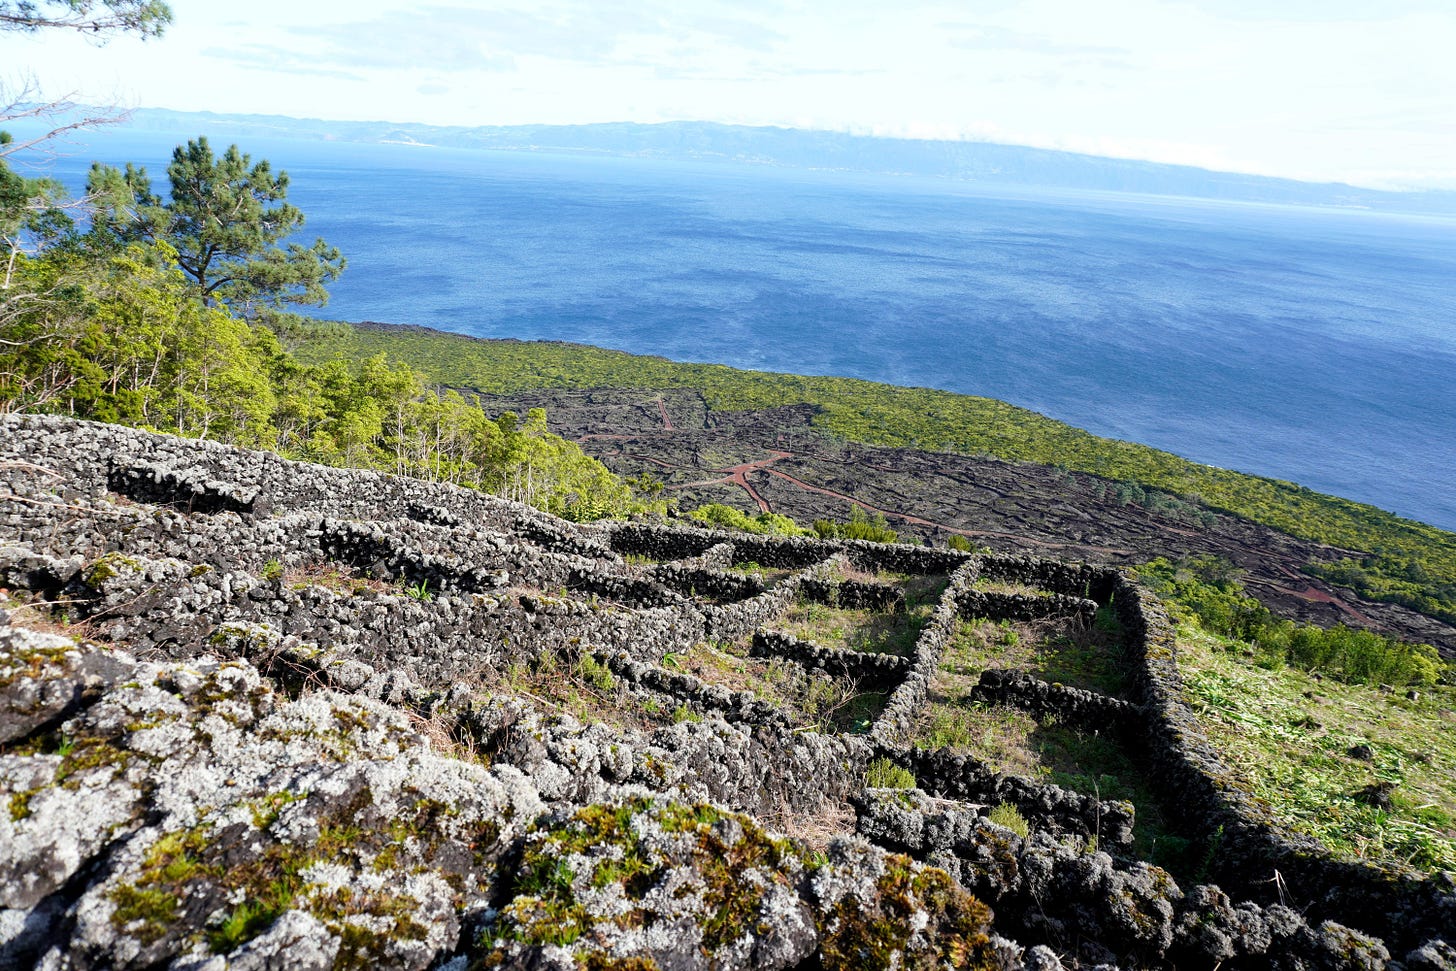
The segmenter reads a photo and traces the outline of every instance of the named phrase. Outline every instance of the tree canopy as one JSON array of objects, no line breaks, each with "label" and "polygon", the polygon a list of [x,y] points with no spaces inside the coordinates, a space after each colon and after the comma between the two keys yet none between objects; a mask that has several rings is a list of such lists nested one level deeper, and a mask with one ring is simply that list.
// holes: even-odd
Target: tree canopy
[{"label": "tree canopy", "polygon": [[135,243],[165,243],[175,250],[175,262],[199,295],[210,304],[225,304],[246,317],[292,305],[327,303],[325,285],[338,277],[346,263],[337,249],[318,239],[310,246],[282,242],[304,225],[304,214],[286,201],[289,180],[286,171],[273,172],[268,160],[254,161],[234,144],[220,157],[215,156],[205,136],[178,147],[167,170],[171,196],[166,202],[154,192],[144,168],[93,165],[87,191],[97,205],[91,236],[99,246]]},{"label": "tree canopy", "polygon": [[0,29],[34,31],[44,28],[60,28],[76,30],[93,36],[106,35],[117,32],[134,32],[145,38],[160,36],[172,20],[172,12],[168,4],[158,0],[29,0],[0,0]]},{"label": "tree canopy", "polygon": [[[17,261],[28,241],[40,242],[56,238],[71,228],[71,221],[62,206],[64,190],[60,184],[48,178],[26,178],[13,171],[0,156],[0,261],[4,261],[0,273],[0,291],[10,289]],[[0,130],[0,147],[9,141],[8,134]]]}]

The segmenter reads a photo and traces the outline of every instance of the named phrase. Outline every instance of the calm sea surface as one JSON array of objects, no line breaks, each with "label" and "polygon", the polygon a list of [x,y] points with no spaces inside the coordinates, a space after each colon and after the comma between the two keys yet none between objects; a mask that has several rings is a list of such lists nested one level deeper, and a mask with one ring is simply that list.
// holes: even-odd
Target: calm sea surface
[{"label": "calm sea surface", "polygon": [[[1103,435],[1144,442],[1208,464],[1279,477],[1456,530],[1456,220],[1075,192],[991,191],[958,183],[722,165],[247,139],[242,147],[291,173],[290,199],[308,214],[307,236],[320,235],[344,251],[350,263],[323,317],[419,324],[478,336],[557,339],[757,369],[852,376],[1002,398]],[[87,145],[58,163],[54,174],[74,186],[91,160],[144,163],[161,188],[171,147],[186,137],[115,130],[87,135]]]}]

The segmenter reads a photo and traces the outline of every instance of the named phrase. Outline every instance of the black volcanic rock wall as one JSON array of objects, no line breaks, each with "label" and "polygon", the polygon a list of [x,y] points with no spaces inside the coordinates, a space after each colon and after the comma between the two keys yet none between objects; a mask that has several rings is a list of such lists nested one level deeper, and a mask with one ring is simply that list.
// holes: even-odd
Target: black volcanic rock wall
[{"label": "black volcanic rock wall", "polygon": [[[1456,924],[1456,888],[1448,880],[1334,861],[1319,846],[1281,833],[1229,778],[1184,703],[1163,611],[1122,572],[1030,558],[818,539],[775,540],[644,523],[575,527],[514,503],[438,484],[288,462],[271,455],[59,418],[0,417],[0,586],[64,607],[89,642],[39,639],[4,626],[0,782],[12,802],[9,820],[0,817],[0,873],[51,873],[39,884],[16,877],[0,902],[0,965],[40,958],[54,967],[149,966],[210,952],[244,963],[287,952],[291,941],[328,963],[359,942],[353,922],[393,928],[365,949],[382,967],[489,960],[484,901],[541,900],[491,868],[596,807],[654,798],[712,803],[772,820],[833,813],[854,801],[858,833],[883,849],[835,843],[829,857],[880,875],[862,883],[862,911],[889,897],[885,850],[943,867],[965,887],[997,907],[996,930],[1057,946],[1070,962],[1249,967],[1385,967],[1391,951],[1414,950],[1407,966],[1441,967],[1438,937]],[[963,616],[1070,616],[1079,624],[1105,606],[1115,610],[1137,662],[1138,695],[1125,700],[1050,684],[1015,674],[988,671],[977,690],[990,700],[1111,729],[1143,750],[1167,796],[1209,833],[1222,832],[1212,874],[1222,885],[1181,890],[1165,872],[1130,858],[1135,821],[1132,807],[997,773],[972,758],[913,747],[911,734],[943,655]],[[340,780],[388,770],[369,767],[370,744],[441,778],[467,775],[499,796],[471,806],[473,836],[445,822],[463,795],[410,776],[342,797],[303,797],[309,834],[353,812],[381,832],[413,820],[423,826],[401,861],[448,888],[406,895],[422,917],[418,934],[364,876],[384,848],[352,850],[313,834],[320,871],[335,875],[265,922],[239,920],[237,950],[220,930],[244,887],[210,849],[193,851],[201,875],[164,887],[161,874],[191,840],[238,842],[266,870],[298,792],[279,752],[234,786],[208,775],[209,786],[239,790],[189,816],[169,807],[169,765],[236,764],[192,737],[144,734],[160,716],[194,725],[220,711],[246,729],[237,745],[257,743],[259,726],[304,737]],[[706,639],[751,638],[755,651],[888,692],[866,732],[826,734],[795,725],[768,701],[669,669],[662,662]],[[785,637],[772,623],[797,598],[904,610],[904,593],[892,584],[841,579],[841,567],[949,577],[909,657],[837,650]],[[510,685],[513,670],[559,670],[586,658],[611,673],[628,705],[688,716],[671,723],[588,722]],[[412,726],[490,761],[490,783],[475,768],[442,770],[407,736]],[[986,966],[1057,966],[1047,949],[984,936]],[[831,967],[836,950],[817,916],[787,953]],[[820,865],[776,849],[788,901],[844,900],[791,889]],[[906,768],[916,789],[865,790],[866,769],[878,759]],[[1015,808],[1033,834],[1022,840],[987,821],[1002,804]],[[126,816],[120,821],[67,823],[87,798]],[[771,581],[727,569],[737,562],[791,572]],[[176,899],[171,928],[155,934],[157,901]],[[995,594],[977,583],[1022,583],[1040,594]],[[625,812],[658,821],[674,811],[632,802]],[[473,864],[447,867],[464,844],[485,847]],[[763,918],[762,940],[780,940],[781,917]],[[930,947],[907,929],[896,955]],[[63,768],[90,787],[84,799],[64,784]],[[499,961],[532,961],[529,951],[499,950]],[[46,855],[76,862],[60,871],[39,866]]]}]

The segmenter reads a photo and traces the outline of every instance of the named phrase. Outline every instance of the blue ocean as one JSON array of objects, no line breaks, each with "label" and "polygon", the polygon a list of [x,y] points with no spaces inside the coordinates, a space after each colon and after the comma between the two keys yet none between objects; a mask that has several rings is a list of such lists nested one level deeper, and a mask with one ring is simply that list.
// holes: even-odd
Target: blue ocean
[{"label": "blue ocean", "polygon": [[[1107,436],[1143,442],[1212,465],[1284,479],[1456,530],[1456,220],[1106,193],[990,189],[960,182],[752,166],[249,138],[241,147],[291,174],[290,198],[308,214],[307,232],[342,248],[350,263],[322,317],[418,324],[483,337],[562,340],[755,369],[850,376],[1000,398]],[[143,163],[161,188],[171,147],[188,136],[111,129],[85,135],[86,145],[56,163],[55,175],[78,187],[91,160]]]}]

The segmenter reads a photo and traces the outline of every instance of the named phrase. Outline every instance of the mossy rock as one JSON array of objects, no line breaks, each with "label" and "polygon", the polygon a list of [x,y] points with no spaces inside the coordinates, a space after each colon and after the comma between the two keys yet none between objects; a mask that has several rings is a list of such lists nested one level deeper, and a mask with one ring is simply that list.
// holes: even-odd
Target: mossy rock
[{"label": "mossy rock", "polygon": [[751,818],[707,805],[638,798],[615,804],[595,804],[546,822],[528,835],[509,902],[480,936],[477,968],[529,966],[565,950],[578,967],[675,967],[793,967],[817,957],[824,969],[967,967],[1001,967],[990,937],[991,911],[943,872],[859,843],[834,844],[829,854],[812,853],[795,841],[770,835]]}]

